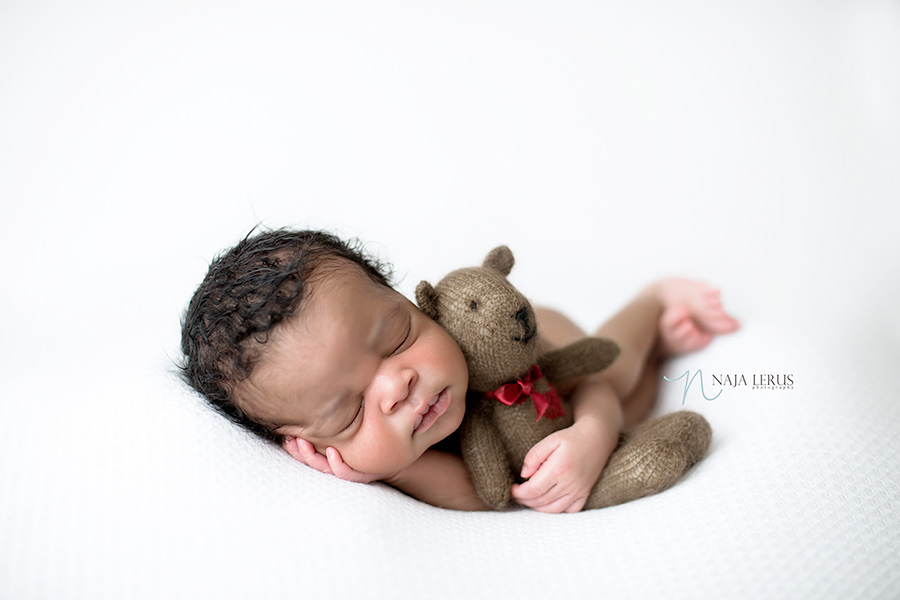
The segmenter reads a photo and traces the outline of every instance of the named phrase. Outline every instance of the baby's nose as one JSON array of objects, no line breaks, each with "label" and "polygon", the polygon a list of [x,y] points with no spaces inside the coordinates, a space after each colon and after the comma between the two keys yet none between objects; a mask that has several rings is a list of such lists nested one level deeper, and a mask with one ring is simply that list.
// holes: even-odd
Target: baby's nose
[{"label": "baby's nose", "polygon": [[393,374],[387,376],[385,382],[383,380],[381,405],[383,410],[386,414],[390,414],[397,410],[411,395],[411,391],[416,382],[417,378],[415,371],[408,369],[402,369]]}]

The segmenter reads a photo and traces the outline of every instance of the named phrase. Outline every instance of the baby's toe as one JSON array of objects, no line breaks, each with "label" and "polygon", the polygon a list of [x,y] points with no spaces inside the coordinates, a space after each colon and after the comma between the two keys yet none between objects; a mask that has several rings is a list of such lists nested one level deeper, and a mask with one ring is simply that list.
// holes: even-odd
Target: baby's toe
[{"label": "baby's toe", "polygon": [[721,307],[721,293],[719,289],[709,288],[700,294],[701,298],[705,301],[708,306],[713,307]]},{"label": "baby's toe", "polygon": [[739,329],[739,322],[727,314],[720,307],[718,310],[710,311],[698,315],[698,320],[705,331],[716,334],[729,333]]},{"label": "baby's toe", "polygon": [[681,354],[697,350],[709,344],[711,340],[710,334],[700,329],[686,306],[680,305],[666,309],[660,319],[660,338],[662,351],[667,354]]}]

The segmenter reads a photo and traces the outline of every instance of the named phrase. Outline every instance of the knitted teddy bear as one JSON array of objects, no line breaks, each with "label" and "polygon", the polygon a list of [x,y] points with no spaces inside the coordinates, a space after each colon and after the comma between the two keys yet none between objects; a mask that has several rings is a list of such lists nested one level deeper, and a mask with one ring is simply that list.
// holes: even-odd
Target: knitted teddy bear
[{"label": "knitted teddy bear", "polygon": [[[499,510],[511,504],[511,483],[524,481],[519,477],[527,451],[544,437],[574,423],[568,400],[559,396],[555,388],[563,389],[589,374],[601,371],[612,363],[620,350],[612,340],[591,337],[538,356],[538,333],[531,303],[506,279],[515,261],[507,246],[497,247],[488,254],[482,266],[453,271],[434,286],[423,280],[416,288],[416,300],[422,310],[450,333],[463,351],[469,371],[468,405],[461,432],[462,454],[478,495],[488,505]],[[703,416],[685,410],[642,423],[622,436],[593,489],[583,509],[603,508],[657,493],[671,486],[706,453],[712,431]]]}]

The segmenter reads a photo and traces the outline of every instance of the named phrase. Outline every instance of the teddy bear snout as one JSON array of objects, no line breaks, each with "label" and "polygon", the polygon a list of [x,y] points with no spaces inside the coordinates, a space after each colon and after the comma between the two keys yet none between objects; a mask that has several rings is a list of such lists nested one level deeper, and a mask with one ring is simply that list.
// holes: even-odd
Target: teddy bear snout
[{"label": "teddy bear snout", "polygon": [[523,335],[519,337],[512,337],[516,341],[520,341],[524,344],[526,344],[533,339],[536,333],[537,329],[533,313],[528,306],[524,306],[513,315],[513,317],[523,328]]}]

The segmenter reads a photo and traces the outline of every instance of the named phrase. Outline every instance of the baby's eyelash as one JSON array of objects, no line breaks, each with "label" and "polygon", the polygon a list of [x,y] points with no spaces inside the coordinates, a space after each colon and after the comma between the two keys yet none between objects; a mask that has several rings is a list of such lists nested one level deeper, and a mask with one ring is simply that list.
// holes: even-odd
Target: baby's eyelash
[{"label": "baby's eyelash", "polygon": [[364,403],[364,399],[361,396],[358,409],[349,423],[341,430],[342,432],[348,430],[358,419],[361,415],[363,411]]},{"label": "baby's eyelash", "polygon": [[391,354],[391,356],[397,355],[406,344],[410,337],[412,332],[412,324],[410,319],[407,325],[406,333],[405,334],[399,345],[395,348]]}]

